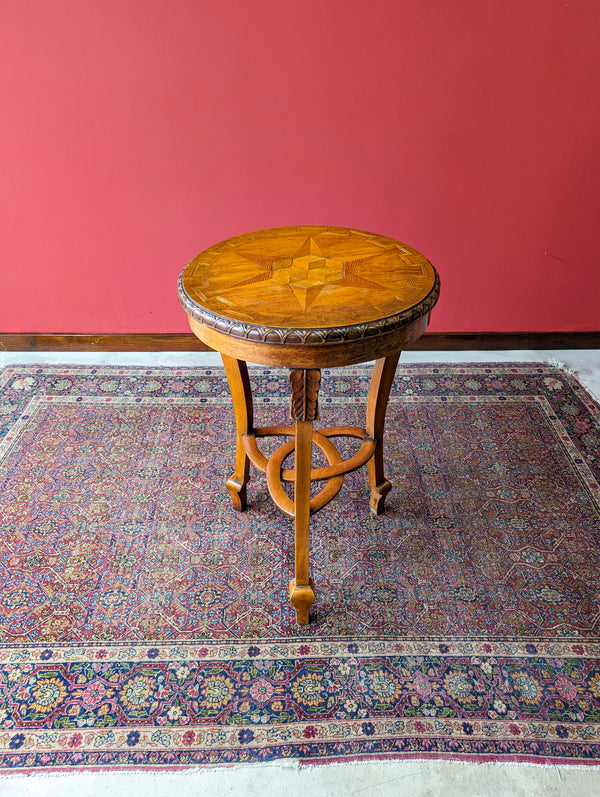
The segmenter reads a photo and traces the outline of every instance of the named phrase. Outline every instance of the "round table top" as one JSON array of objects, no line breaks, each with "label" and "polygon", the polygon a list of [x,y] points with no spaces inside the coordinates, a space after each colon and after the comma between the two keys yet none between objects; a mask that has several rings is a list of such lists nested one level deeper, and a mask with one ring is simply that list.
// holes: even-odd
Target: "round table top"
[{"label": "round table top", "polygon": [[406,325],[428,313],[438,299],[440,279],[430,262],[416,250],[393,239],[354,229],[318,226],[300,226],[268,229],[234,237],[210,247],[194,258],[182,272],[179,284],[180,300],[190,319],[227,335],[257,342],[306,345],[341,341],[382,334]]}]

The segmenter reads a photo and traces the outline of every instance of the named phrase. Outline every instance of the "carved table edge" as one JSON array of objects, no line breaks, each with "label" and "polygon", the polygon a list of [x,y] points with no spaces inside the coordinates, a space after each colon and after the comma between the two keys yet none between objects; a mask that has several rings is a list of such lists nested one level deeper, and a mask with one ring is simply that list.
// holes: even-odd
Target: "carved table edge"
[{"label": "carved table edge", "polygon": [[369,322],[345,326],[314,328],[301,328],[273,327],[251,324],[219,315],[200,306],[189,297],[183,284],[184,269],[179,278],[178,285],[179,300],[187,315],[203,325],[230,336],[253,342],[280,345],[294,345],[319,346],[328,343],[342,343],[379,336],[406,326],[430,312],[439,298],[440,280],[437,272],[434,268],[435,280],[431,290],[419,303],[396,314]]}]

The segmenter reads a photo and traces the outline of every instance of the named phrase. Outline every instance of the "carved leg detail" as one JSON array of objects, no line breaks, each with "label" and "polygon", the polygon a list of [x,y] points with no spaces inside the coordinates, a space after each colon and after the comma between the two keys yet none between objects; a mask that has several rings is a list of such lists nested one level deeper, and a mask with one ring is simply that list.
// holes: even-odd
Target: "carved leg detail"
[{"label": "carved leg detail", "polygon": [[236,458],[234,472],[227,481],[226,485],[231,495],[234,509],[238,511],[245,511],[247,504],[247,486],[250,476],[250,462],[242,443],[242,436],[253,431],[253,403],[246,362],[221,354],[233,400],[236,424]]},{"label": "carved leg detail", "polygon": [[370,508],[373,514],[378,515],[385,513],[385,498],[391,489],[392,485],[384,476],[383,452],[383,439],[386,409],[400,353],[400,352],[376,361],[372,375],[368,397],[366,417],[366,431],[376,442],[376,447],[373,456],[368,463],[368,473],[367,482],[370,489]]},{"label": "carved leg detail", "polygon": [[309,578],[309,584],[304,586],[297,586],[295,578],[290,581],[289,590],[290,601],[294,607],[296,615],[296,620],[299,625],[305,625],[309,624],[309,617],[310,609],[315,599],[315,593],[312,578]]},{"label": "carved leg detail", "polygon": [[291,418],[296,421],[295,436],[294,518],[295,530],[295,577],[290,583],[290,599],[295,609],[297,622],[301,624],[308,624],[310,608],[315,600],[314,586],[310,576],[309,551],[310,500],[313,421],[318,418],[318,393],[321,374],[318,369],[291,371],[290,377],[292,390],[290,410]]}]

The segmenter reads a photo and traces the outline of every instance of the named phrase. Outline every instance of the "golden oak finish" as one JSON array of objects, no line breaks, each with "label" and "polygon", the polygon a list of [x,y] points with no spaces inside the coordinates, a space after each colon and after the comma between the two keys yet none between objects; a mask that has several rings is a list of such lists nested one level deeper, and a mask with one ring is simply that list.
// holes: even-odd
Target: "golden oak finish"
[{"label": "golden oak finish", "polygon": [[222,354],[222,359],[232,394],[236,421],[237,438],[236,443],[236,461],[233,475],[227,480],[226,485],[231,495],[234,508],[238,511],[243,511],[247,505],[246,486],[250,478],[249,459],[244,447],[243,436],[253,429],[253,404],[250,383],[246,363]]},{"label": "golden oak finish", "polygon": [[291,388],[290,405],[290,416],[293,420],[300,421],[314,421],[318,419],[318,394],[321,378],[321,373],[319,369],[295,369],[290,372],[290,384]]},{"label": "golden oak finish", "polygon": [[[439,279],[433,266],[414,249],[383,236],[345,228],[308,226],[276,228],[239,236],[211,247],[190,262],[180,277],[179,295],[194,334],[205,344],[221,352],[232,393],[236,422],[236,460],[233,474],[226,483],[237,511],[245,510],[250,461],[266,475],[267,486],[274,503],[295,522],[295,574],[290,583],[290,598],[299,624],[307,624],[315,595],[309,564],[310,517],[333,499],[342,486],[344,475],[367,463],[371,512],[382,514],[391,485],[384,475],[383,440],[386,409],[401,349],[413,343],[425,330],[439,293]],[[313,430],[313,422],[318,419],[318,397],[322,368],[348,365],[376,359],[367,402],[366,428],[347,426]],[[290,368],[290,414],[295,426],[254,427],[252,398],[246,361]],[[351,437],[361,441],[357,452],[345,461],[330,438]],[[287,437],[267,459],[261,451],[256,440],[266,436]],[[328,463],[325,467],[312,468],[313,444],[323,452]],[[325,485],[311,498],[311,482],[324,481]],[[294,500],[285,492],[283,482],[294,482]],[[295,468],[284,468],[285,461],[294,452]]]},{"label": "golden oak finish", "polygon": [[304,345],[259,343],[230,336],[209,327],[204,326],[192,318],[188,317],[190,328],[200,339],[211,348],[221,352],[227,352],[229,356],[249,362],[289,368],[320,368],[345,366],[380,358],[404,349],[424,332],[429,322],[428,314],[417,319],[404,328],[399,328],[388,333],[340,343],[326,343],[319,345]]},{"label": "golden oak finish", "polygon": [[295,449],[295,479],[294,502],[295,538],[295,577],[290,583],[290,599],[296,611],[297,620],[299,624],[307,624],[309,620],[309,611],[315,598],[314,589],[310,581],[309,568],[309,533],[310,511],[311,462],[312,454],[312,420],[296,420]]},{"label": "golden oak finish", "polygon": [[[339,465],[313,469],[312,481],[332,478],[332,476],[349,473],[363,465],[373,453],[375,441],[368,437],[362,427],[349,426],[329,427],[320,430],[319,434],[324,437],[353,437],[361,440],[362,444],[358,453],[349,460],[345,461],[343,468]],[[295,436],[295,427],[289,426],[275,426],[273,427],[256,427],[252,433],[243,435],[243,445],[251,461],[261,472],[266,473],[268,461],[260,451],[256,442],[256,438],[275,436]],[[282,469],[280,476],[281,481],[293,482],[295,478],[295,471],[286,469]]]},{"label": "golden oak finish", "polygon": [[[191,261],[185,269],[182,280],[182,289],[192,302],[191,315],[204,324],[238,337],[246,337],[245,325],[253,328],[256,341],[260,339],[257,328],[297,328],[318,330],[334,327],[346,327],[377,322],[384,318],[396,316],[416,306],[433,290],[436,279],[435,271],[427,259],[415,250],[392,239],[366,232],[336,227],[304,226],[271,229],[240,236],[210,247]],[[239,322],[229,328],[218,326],[221,317]],[[308,343],[307,338],[288,342]],[[268,331],[262,338],[267,343]],[[194,305],[202,310],[194,313]]]},{"label": "golden oak finish", "polygon": [[[327,479],[327,484],[309,501],[310,513],[314,514],[326,505],[339,491],[343,483],[343,475],[350,470],[350,462],[343,462],[337,448],[321,433],[312,429],[312,444],[316,445],[325,455],[331,466],[326,469],[310,469],[310,482]],[[283,512],[291,517],[295,517],[295,505],[283,488],[282,482],[284,473],[291,474],[295,483],[296,470],[292,471],[282,470],[285,459],[295,450],[295,439],[286,442],[277,449],[268,460],[266,470],[267,486],[274,502]],[[330,475],[323,476],[322,471],[331,469]]]},{"label": "golden oak finish", "polygon": [[370,504],[371,511],[376,515],[383,514],[385,497],[391,489],[391,483],[384,478],[383,457],[383,437],[387,404],[397,365],[400,356],[399,352],[376,361],[373,372],[367,401],[366,420],[366,432],[377,442],[373,456],[368,463],[368,484],[371,489]]}]

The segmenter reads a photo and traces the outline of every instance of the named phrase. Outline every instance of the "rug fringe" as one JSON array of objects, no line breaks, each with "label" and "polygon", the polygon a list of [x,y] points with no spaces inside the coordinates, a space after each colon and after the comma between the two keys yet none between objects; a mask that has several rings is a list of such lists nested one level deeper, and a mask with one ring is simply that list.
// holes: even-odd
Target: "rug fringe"
[{"label": "rug fringe", "polygon": [[76,770],[72,768],[51,770],[13,771],[8,770],[0,771],[0,782],[36,779],[44,780],[76,777],[89,778],[107,777],[116,778],[127,778],[147,776],[153,779],[168,778],[189,778],[220,774],[225,778],[233,774],[275,770],[287,773],[316,772],[326,770],[357,767],[363,769],[367,767],[390,770],[438,768],[451,767],[473,768],[479,777],[487,772],[497,774],[506,769],[556,770],[565,773],[595,771],[600,765],[600,760],[590,760],[588,764],[576,763],[558,763],[538,761],[479,761],[466,759],[444,758],[423,758],[416,756],[408,759],[378,759],[348,760],[311,762],[303,759],[277,760],[266,762],[223,764],[214,766],[166,768],[139,767],[122,769],[106,768]]},{"label": "rug fringe", "polygon": [[514,760],[490,761],[479,761],[472,759],[460,759],[440,757],[436,758],[421,758],[417,755],[413,758],[401,759],[379,759],[347,760],[314,762],[299,760],[299,770],[316,770],[324,768],[335,768],[353,766],[358,766],[362,767],[371,766],[390,768],[399,767],[441,767],[446,765],[476,768],[479,773],[490,769],[497,771],[507,768],[540,768],[561,770],[566,772],[577,771],[589,771],[600,766],[600,760],[592,760],[587,764],[562,762],[564,763],[531,760],[525,761]]},{"label": "rug fringe", "polygon": [[565,363],[553,357],[547,360],[545,363],[561,371],[577,380],[585,389],[588,394],[596,401],[600,401],[600,396],[597,385],[595,386],[586,379],[586,375],[568,366]]},{"label": "rug fringe", "polygon": [[71,767],[43,770],[39,769],[27,770],[0,770],[0,783],[17,779],[34,779],[38,777],[42,779],[77,776],[92,778],[101,776],[120,777],[135,777],[139,778],[141,774],[156,778],[162,776],[171,778],[180,777],[187,778],[204,774],[228,773],[245,772],[260,770],[283,770],[287,772],[300,772],[301,759],[277,759],[272,761],[198,766],[159,767],[131,765],[121,769],[113,766],[99,767],[92,769],[75,769]]},{"label": "rug fringe", "polygon": [[578,377],[577,372],[573,369],[569,367],[564,363],[553,357],[551,357],[545,362],[549,365],[565,372],[573,376]]}]

